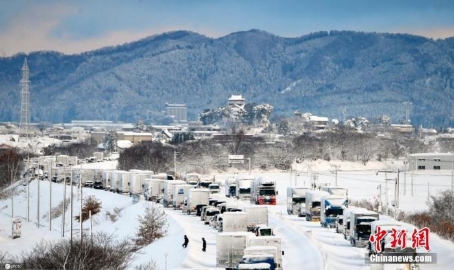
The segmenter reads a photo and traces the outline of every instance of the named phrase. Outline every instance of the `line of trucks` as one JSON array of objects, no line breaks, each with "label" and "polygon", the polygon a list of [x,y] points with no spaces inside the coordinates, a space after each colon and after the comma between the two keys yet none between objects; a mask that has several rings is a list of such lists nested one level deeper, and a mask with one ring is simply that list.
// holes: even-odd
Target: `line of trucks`
[{"label": "line of trucks", "polygon": [[225,196],[245,201],[249,201],[253,204],[260,205],[276,205],[276,197],[278,194],[275,181],[266,178],[262,176],[240,175],[234,177],[228,177],[225,181]]},{"label": "line of trucks", "polygon": [[[320,221],[321,227],[335,228],[336,233],[342,233],[345,240],[349,241],[352,246],[357,247],[366,247],[370,255],[382,252],[388,253],[395,252],[408,253],[412,255],[416,255],[416,250],[411,248],[412,239],[410,235],[406,235],[407,249],[391,248],[391,238],[392,228],[398,231],[403,230],[409,230],[401,223],[394,220],[380,220],[377,212],[371,211],[364,208],[352,207],[348,207],[348,190],[344,188],[325,186],[318,190],[314,190],[304,187],[288,187],[287,192],[287,211],[289,215],[305,216],[307,221]],[[386,230],[387,234],[380,242],[381,251],[378,251],[376,246],[369,241],[371,234],[377,234],[379,226],[381,230]]]},{"label": "line of trucks", "polygon": [[282,242],[281,238],[275,235],[273,230],[268,223],[268,208],[265,206],[250,206],[244,208],[244,211],[238,212],[225,212],[222,214],[223,220],[223,227],[222,232],[217,235],[216,267],[228,269],[283,269],[283,264],[282,257],[285,253],[282,250]]}]

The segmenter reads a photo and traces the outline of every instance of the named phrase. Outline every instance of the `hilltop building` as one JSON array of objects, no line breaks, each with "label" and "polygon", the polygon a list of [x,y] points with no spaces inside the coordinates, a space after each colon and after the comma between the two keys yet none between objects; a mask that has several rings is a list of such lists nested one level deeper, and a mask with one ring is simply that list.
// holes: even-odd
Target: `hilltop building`
[{"label": "hilltop building", "polygon": [[166,103],[166,115],[173,120],[174,123],[181,123],[179,124],[187,123],[187,109],[186,104],[172,104]]}]

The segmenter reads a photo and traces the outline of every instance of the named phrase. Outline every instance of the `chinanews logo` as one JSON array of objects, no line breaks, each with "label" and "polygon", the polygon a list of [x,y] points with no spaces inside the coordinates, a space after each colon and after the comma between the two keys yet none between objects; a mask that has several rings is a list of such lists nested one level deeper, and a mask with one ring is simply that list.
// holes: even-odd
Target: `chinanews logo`
[{"label": "chinanews logo", "polygon": [[[426,227],[419,230],[414,229],[411,236],[411,248],[415,249],[423,247],[426,251],[430,251],[430,244],[429,239],[430,233],[430,229]],[[403,250],[407,248],[407,232],[405,229],[399,230],[392,228],[391,239],[392,237],[391,243],[390,241],[391,247],[394,250],[399,247]],[[375,242],[375,247],[377,252],[381,252],[381,242],[385,237],[389,233],[385,230],[384,230],[379,226],[377,226],[377,234],[370,234],[369,240],[373,245]]]},{"label": "chinanews logo", "polygon": [[[372,264],[393,264],[397,263],[432,264],[436,264],[437,257],[435,253],[426,253],[431,250],[430,245],[430,228],[425,227],[419,230],[415,228],[411,233],[404,229],[391,228],[390,238],[386,238],[388,231],[377,225],[376,233],[370,235],[369,240],[370,244],[370,248],[372,251],[372,244],[375,248],[375,252],[370,254],[369,258],[365,260]],[[410,233],[411,235],[411,244],[407,243],[407,239],[410,239]],[[419,249],[423,249],[421,254],[416,251]],[[391,239],[385,244],[385,240]],[[385,248],[388,250],[381,250]]]}]

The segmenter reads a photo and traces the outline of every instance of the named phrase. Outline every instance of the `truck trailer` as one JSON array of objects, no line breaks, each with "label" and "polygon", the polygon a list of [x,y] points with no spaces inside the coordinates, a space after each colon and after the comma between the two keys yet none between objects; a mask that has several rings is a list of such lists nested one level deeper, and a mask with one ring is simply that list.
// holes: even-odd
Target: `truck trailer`
[{"label": "truck trailer", "polygon": [[247,213],[243,212],[224,212],[223,214],[222,229],[223,232],[235,232],[242,231],[246,232],[248,231],[247,227],[248,221]]},{"label": "truck trailer", "polygon": [[347,202],[347,198],[343,196],[335,195],[325,195],[321,197],[321,207],[320,218],[321,226],[324,227],[332,228],[336,227],[336,222],[338,221],[337,217],[343,215],[343,211],[346,206]]},{"label": "truck trailer", "polygon": [[289,215],[305,216],[305,211],[306,191],[309,191],[310,189],[306,187],[288,187],[287,190],[287,211]]},{"label": "truck trailer", "polygon": [[210,194],[208,189],[200,188],[194,188],[188,190],[188,196],[185,205],[184,211],[189,215],[194,212],[195,212],[203,206],[207,206],[209,201],[209,196]]},{"label": "truck trailer", "polygon": [[251,192],[252,182],[254,181],[254,177],[252,176],[238,176],[236,179],[236,195],[237,199],[245,201],[249,201],[251,197]]},{"label": "truck trailer", "polygon": [[356,247],[359,246],[366,247],[369,242],[369,238],[371,233],[371,222],[379,220],[379,214],[375,212],[362,208],[358,209],[350,212],[350,238],[349,238],[351,245]]},{"label": "truck trailer", "polygon": [[216,235],[216,267],[228,269],[233,270],[240,263],[243,258],[244,251],[247,247],[249,240],[250,239],[255,237],[255,235],[249,232],[223,232]]},{"label": "truck trailer", "polygon": [[268,208],[265,206],[249,206],[244,208],[245,211],[247,215],[247,227],[248,231],[253,231],[256,226],[260,224],[267,225],[268,225]]},{"label": "truck trailer", "polygon": [[266,178],[262,176],[257,176],[254,180],[252,184],[251,191],[251,198],[250,200],[252,204],[256,204],[261,205],[265,204],[276,205],[276,196],[277,194],[275,181]]},{"label": "truck trailer", "polygon": [[325,195],[329,195],[330,194],[324,191],[312,190],[310,190],[306,192],[306,203],[305,207],[306,217],[306,221],[320,221],[321,201],[321,197]]}]

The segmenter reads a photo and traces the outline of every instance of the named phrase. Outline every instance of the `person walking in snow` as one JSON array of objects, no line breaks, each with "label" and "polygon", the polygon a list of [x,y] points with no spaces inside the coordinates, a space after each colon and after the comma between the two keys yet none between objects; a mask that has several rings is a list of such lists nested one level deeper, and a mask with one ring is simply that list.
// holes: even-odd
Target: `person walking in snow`
[{"label": "person walking in snow", "polygon": [[189,240],[187,236],[185,234],[184,236],[184,242],[182,246],[184,247],[182,248],[186,248],[189,242]]},{"label": "person walking in snow", "polygon": [[205,238],[202,238],[202,251],[205,252],[206,250],[206,243]]}]

